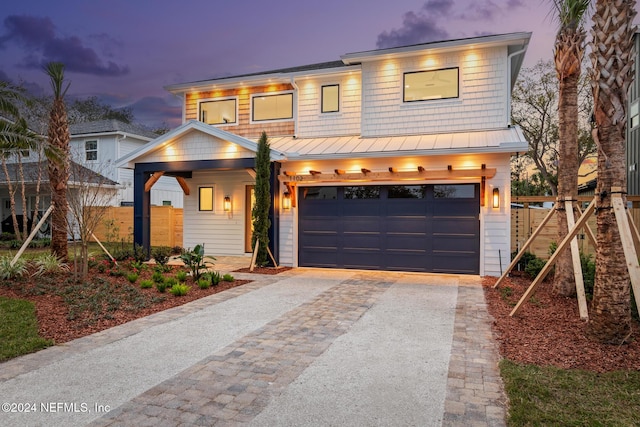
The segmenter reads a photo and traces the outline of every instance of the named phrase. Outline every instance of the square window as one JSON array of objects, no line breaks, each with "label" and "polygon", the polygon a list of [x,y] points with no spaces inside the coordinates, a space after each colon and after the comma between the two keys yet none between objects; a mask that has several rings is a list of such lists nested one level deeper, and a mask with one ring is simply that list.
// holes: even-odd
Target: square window
[{"label": "square window", "polygon": [[85,141],[85,149],[86,157],[85,157],[87,161],[94,161],[98,159],[98,141],[96,140],[92,140],[88,141]]},{"label": "square window", "polygon": [[293,117],[293,93],[284,93],[286,94],[268,95],[260,95],[252,97],[252,121],[258,121],[292,119]]},{"label": "square window", "polygon": [[222,100],[203,101],[199,105],[199,116],[201,121],[207,124],[215,125],[228,124],[236,124],[236,99],[226,99]]},{"label": "square window", "polygon": [[213,187],[199,187],[199,211],[213,211]]},{"label": "square window", "polygon": [[404,79],[403,98],[404,102],[409,102],[453,98],[459,98],[459,68],[447,68],[449,69],[404,73]]},{"label": "square window", "polygon": [[338,112],[339,110],[339,85],[329,85],[321,87],[321,113]]}]

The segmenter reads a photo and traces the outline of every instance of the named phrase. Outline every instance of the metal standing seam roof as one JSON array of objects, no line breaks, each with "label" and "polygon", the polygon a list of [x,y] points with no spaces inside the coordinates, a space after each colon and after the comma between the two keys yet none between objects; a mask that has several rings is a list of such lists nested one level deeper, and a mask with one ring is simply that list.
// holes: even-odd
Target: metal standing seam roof
[{"label": "metal standing seam roof", "polygon": [[479,153],[524,151],[528,148],[528,144],[521,130],[516,126],[510,128],[482,131],[378,137],[370,138],[358,136],[324,137],[312,138],[274,137],[269,139],[270,147],[284,153],[288,160],[307,159],[363,157],[379,157],[411,155],[438,155],[460,153]]}]

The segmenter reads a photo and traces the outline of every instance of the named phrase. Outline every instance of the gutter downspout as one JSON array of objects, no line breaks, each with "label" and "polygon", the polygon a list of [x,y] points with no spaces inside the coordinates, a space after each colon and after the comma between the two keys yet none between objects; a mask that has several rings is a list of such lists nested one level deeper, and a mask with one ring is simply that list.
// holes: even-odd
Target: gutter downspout
[{"label": "gutter downspout", "polygon": [[511,127],[512,123],[511,118],[511,97],[512,85],[511,78],[512,58],[517,55],[524,54],[528,48],[526,44],[525,47],[518,51],[512,53],[508,55],[508,76],[507,74],[508,81],[507,88],[508,92],[507,103],[507,127]]},{"label": "gutter downspout", "polygon": [[293,76],[292,76],[290,80],[290,82],[294,89],[296,93],[296,115],[294,119],[294,133],[293,137],[295,138],[297,137],[298,123],[298,102],[299,89],[297,85]]}]

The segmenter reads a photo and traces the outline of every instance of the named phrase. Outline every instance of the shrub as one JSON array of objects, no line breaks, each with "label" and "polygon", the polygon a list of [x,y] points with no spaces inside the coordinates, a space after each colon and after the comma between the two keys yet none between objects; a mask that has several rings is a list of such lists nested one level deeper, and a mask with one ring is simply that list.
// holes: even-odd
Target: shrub
[{"label": "shrub", "polygon": [[140,287],[143,289],[149,289],[153,287],[154,286],[154,282],[151,280],[147,279],[140,281]]},{"label": "shrub", "polygon": [[126,275],[128,281],[133,284],[134,283],[138,280],[139,276],[138,273],[132,272]]},{"label": "shrub", "polygon": [[116,261],[124,261],[133,257],[133,252],[131,249],[122,247],[123,248],[116,248],[116,249],[112,251],[112,255]]},{"label": "shrub", "polygon": [[27,262],[22,258],[18,258],[12,266],[11,263],[13,257],[8,255],[6,256],[0,256],[0,279],[13,279],[24,276],[27,272]]},{"label": "shrub", "polygon": [[180,282],[185,282],[187,279],[187,272],[185,271],[178,271],[176,274],[176,279]]},{"label": "shrub", "polygon": [[35,261],[36,272],[33,274],[36,276],[41,276],[45,274],[50,274],[57,273],[63,271],[69,271],[69,266],[64,263],[53,254],[43,254],[38,257]]},{"label": "shrub", "polygon": [[580,258],[582,270],[585,293],[590,300],[593,296],[593,293],[595,277],[595,263],[592,258],[592,256],[588,254],[583,254],[581,251]]},{"label": "shrub", "polygon": [[152,278],[153,282],[158,283],[164,282],[165,281],[165,277],[164,276],[161,272],[157,271],[155,271],[152,276]]},{"label": "shrub", "polygon": [[154,259],[158,265],[165,266],[168,262],[172,253],[172,249],[167,246],[160,246],[152,249],[151,255]]},{"label": "shrub", "polygon": [[[530,252],[527,251],[523,253],[523,254],[516,265],[517,270],[520,271],[525,271],[528,264],[531,260],[536,259],[537,259],[536,255]],[[517,256],[518,252],[516,251],[511,254],[511,259],[513,259]]]},{"label": "shrub", "polygon": [[546,261],[537,257],[531,260],[530,260],[525,269],[525,272],[532,278],[533,278],[537,277],[540,272],[544,267],[546,263]]},{"label": "shrub", "polygon": [[168,277],[164,279],[164,283],[168,286],[166,287],[171,287],[176,284],[178,284],[178,282],[176,278],[172,277]]},{"label": "shrub", "polygon": [[200,278],[202,279],[198,280],[198,285],[200,289],[207,289],[211,286],[211,282],[209,278]]},{"label": "shrub", "polygon": [[136,244],[134,244],[133,253],[133,257],[135,261],[142,262],[146,261],[148,258],[147,253],[142,245]]},{"label": "shrub", "polygon": [[234,277],[230,274],[226,273],[228,274],[224,274],[224,275],[221,279],[227,282],[232,282],[234,281]]},{"label": "shrub", "polygon": [[214,257],[204,255],[204,245],[195,245],[194,250],[184,250],[180,256],[185,265],[191,272],[193,278],[197,281],[202,273],[203,270],[213,266]]},{"label": "shrub", "polygon": [[8,241],[15,240],[16,237],[14,233],[2,232],[0,235],[0,241]]},{"label": "shrub", "polygon": [[211,273],[210,274],[210,279],[213,286],[217,286],[220,282],[222,279],[220,272],[216,271]]},{"label": "shrub", "polygon": [[147,265],[143,262],[134,260],[129,264],[129,268],[133,271],[141,272],[147,268]]},{"label": "shrub", "polygon": [[182,296],[186,295],[190,288],[185,284],[176,284],[171,287],[170,292],[172,295],[177,296]]},{"label": "shrub", "polygon": [[162,282],[156,282],[155,284],[156,288],[159,292],[164,293],[167,287],[168,287],[167,283],[163,280]]}]

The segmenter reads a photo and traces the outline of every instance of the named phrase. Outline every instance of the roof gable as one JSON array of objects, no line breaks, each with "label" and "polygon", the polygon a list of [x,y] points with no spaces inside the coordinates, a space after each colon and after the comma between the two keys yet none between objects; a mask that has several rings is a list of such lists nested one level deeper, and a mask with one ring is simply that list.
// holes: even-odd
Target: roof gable
[{"label": "roof gable", "polygon": [[[203,123],[195,120],[191,120],[126,155],[116,161],[116,167],[134,168],[136,163],[144,163],[181,160],[185,161],[194,160],[202,160],[208,158],[226,158],[224,159],[254,157],[257,150],[257,142]],[[271,160],[284,160],[285,156],[282,152],[271,149]]]}]

